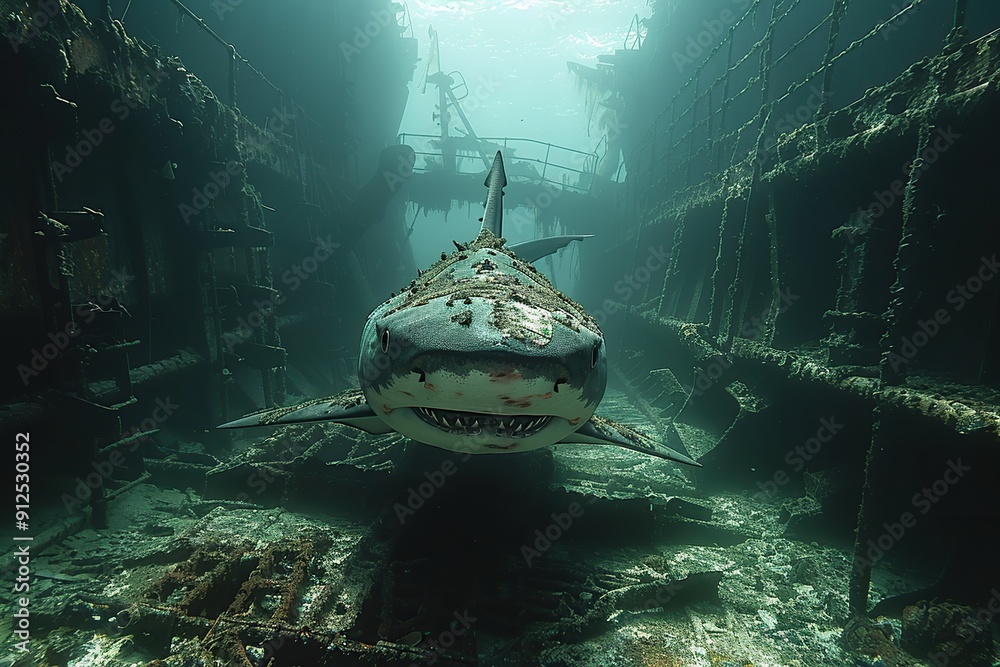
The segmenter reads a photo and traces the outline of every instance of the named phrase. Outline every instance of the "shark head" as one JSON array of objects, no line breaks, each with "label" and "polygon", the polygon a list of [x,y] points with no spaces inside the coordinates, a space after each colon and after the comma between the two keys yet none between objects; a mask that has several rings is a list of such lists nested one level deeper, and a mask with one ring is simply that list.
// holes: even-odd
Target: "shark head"
[{"label": "shark head", "polygon": [[530,265],[504,249],[504,242],[485,228],[476,240],[431,267],[401,293],[374,310],[362,333],[359,378],[367,403],[393,429],[417,441],[457,451],[476,453],[524,451],[556,443],[589,420],[605,392],[607,374],[604,339],[595,321]]},{"label": "shark head", "polygon": [[359,362],[359,383],[369,406],[395,431],[418,441],[451,450],[478,453],[525,451],[556,443],[590,420],[605,391],[607,375],[604,339],[598,325],[584,309],[556,289],[532,265],[507,248],[501,235],[503,187],[507,184],[502,158],[498,152],[484,185],[489,189],[479,237],[436,262],[400,293],[372,311],[362,335]]},{"label": "shark head", "polygon": [[507,184],[499,151],[484,184],[489,188],[480,234],[469,244],[456,243],[457,251],[447,255],[370,313],[360,340],[359,371],[360,388],[286,407],[274,407],[219,425],[220,429],[330,421],[375,434],[396,432],[422,443],[470,454],[528,451],[556,443],[609,444],[694,466],[701,465],[690,457],[630,427],[593,414],[606,391],[607,373],[605,343],[597,322],[582,307],[554,287],[531,263],[587,235],[568,235],[536,239],[509,247],[501,236],[503,187]]}]

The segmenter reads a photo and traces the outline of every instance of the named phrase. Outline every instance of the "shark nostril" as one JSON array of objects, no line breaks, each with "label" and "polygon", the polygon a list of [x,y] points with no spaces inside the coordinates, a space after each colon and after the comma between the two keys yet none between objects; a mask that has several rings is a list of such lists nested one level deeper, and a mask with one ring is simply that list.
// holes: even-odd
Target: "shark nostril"
[{"label": "shark nostril", "polygon": [[557,393],[559,392],[559,386],[560,384],[564,384],[569,381],[565,378],[560,378],[558,379],[557,379],[554,385],[553,390],[556,394]]},{"label": "shark nostril", "polygon": [[415,367],[410,371],[419,375],[419,382],[424,383],[426,382],[426,373],[421,368]]}]

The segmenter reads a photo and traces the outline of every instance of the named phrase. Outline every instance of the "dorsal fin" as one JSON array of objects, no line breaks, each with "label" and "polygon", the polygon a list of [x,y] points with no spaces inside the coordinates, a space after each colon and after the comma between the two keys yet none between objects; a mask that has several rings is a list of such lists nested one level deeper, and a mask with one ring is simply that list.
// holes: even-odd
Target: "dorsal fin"
[{"label": "dorsal fin", "polygon": [[502,227],[503,207],[502,203],[503,189],[507,184],[502,155],[499,150],[496,155],[491,169],[485,180],[484,184],[488,189],[488,193],[481,229],[488,230],[498,237],[502,237]]},{"label": "dorsal fin", "polygon": [[532,263],[565,247],[572,241],[582,241],[595,235],[560,235],[562,236],[547,237],[524,242],[509,246],[508,250],[514,252],[519,258]]}]

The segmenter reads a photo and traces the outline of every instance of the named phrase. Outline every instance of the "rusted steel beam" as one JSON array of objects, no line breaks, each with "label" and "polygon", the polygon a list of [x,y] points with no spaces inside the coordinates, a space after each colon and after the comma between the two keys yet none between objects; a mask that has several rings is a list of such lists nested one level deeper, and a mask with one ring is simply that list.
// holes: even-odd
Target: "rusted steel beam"
[{"label": "rusted steel beam", "polygon": [[[670,343],[686,351],[699,366],[705,367],[707,362],[725,355],[733,368],[727,376],[734,380],[750,374],[759,375],[761,370],[791,380],[818,384],[878,407],[893,409],[931,420],[960,434],[981,433],[1000,440],[1000,410],[991,405],[976,405],[969,401],[951,399],[903,386],[881,386],[877,378],[854,375],[851,368],[832,368],[792,352],[775,349],[755,341],[736,337],[729,355],[723,354],[705,326],[686,322],[673,318],[660,318],[648,313],[643,318],[664,334]],[[684,360],[677,367],[687,367],[688,360]]]}]

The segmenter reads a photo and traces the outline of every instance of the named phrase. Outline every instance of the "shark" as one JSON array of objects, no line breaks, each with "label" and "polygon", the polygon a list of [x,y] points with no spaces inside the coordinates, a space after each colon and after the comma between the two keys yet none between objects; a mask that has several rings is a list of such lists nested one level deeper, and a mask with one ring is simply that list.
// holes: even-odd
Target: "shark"
[{"label": "shark", "polygon": [[529,451],[559,443],[612,445],[700,468],[698,461],[627,425],[595,414],[607,388],[607,346],[597,321],[583,307],[558,290],[531,263],[591,235],[566,235],[537,239],[508,246],[502,235],[504,189],[507,183],[502,154],[498,151],[484,183],[488,190],[480,232],[470,243],[453,242],[456,247],[370,313],[361,336],[357,388],[292,406],[267,409],[218,426],[224,429],[331,421],[373,434],[398,433],[420,443],[467,454],[505,454]]}]

